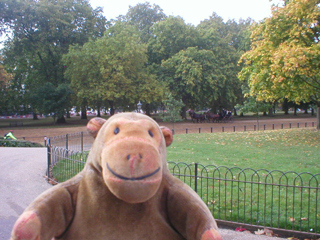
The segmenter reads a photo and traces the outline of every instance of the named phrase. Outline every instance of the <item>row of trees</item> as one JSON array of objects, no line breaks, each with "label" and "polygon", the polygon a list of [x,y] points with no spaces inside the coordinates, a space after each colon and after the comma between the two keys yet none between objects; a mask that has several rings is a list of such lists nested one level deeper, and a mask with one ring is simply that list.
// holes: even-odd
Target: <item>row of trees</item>
[{"label": "row of trees", "polygon": [[70,0],[57,1],[47,0],[26,0],[22,1],[0,0],[1,13],[1,32],[11,31],[12,35],[2,51],[4,67],[13,77],[2,90],[7,98],[1,105],[1,110],[17,112],[22,109],[46,114],[53,113],[61,121],[66,112],[73,106],[82,107],[83,111],[88,106],[98,109],[102,107],[110,108],[112,113],[118,107],[128,110],[132,110],[140,99],[147,111],[160,105],[165,99],[166,93],[171,93],[174,98],[182,100],[186,108],[205,107],[232,107],[242,96],[240,85],[237,75],[240,69],[237,62],[244,51],[249,49],[249,26],[253,24],[251,20],[237,22],[233,21],[224,22],[222,18],[215,14],[197,26],[186,24],[182,18],[165,15],[159,6],[145,3],[130,7],[126,15],[108,21],[103,17],[101,9],[92,9],[88,1]]},{"label": "row of trees", "polygon": [[[146,2],[129,8],[128,13],[113,20],[106,20],[100,8],[93,9],[87,0],[22,0],[0,0],[0,29],[2,33],[10,32],[12,36],[6,43],[2,51],[3,75],[1,70],[1,91],[5,97],[0,102],[0,110],[17,112],[22,109],[48,114],[52,113],[62,122],[65,114],[73,106],[81,107],[84,113],[87,106],[97,109],[110,108],[111,112],[120,107],[125,110],[132,110],[139,100],[144,103],[145,110],[149,111],[160,106],[169,95],[183,102],[185,114],[186,108],[210,108],[217,112],[219,107],[232,108],[237,104],[243,104],[245,95],[263,102],[283,101],[308,102],[319,103],[319,83],[317,79],[318,71],[312,69],[317,66],[318,29],[319,8],[316,0],[309,1],[297,0],[286,1],[286,6],[274,8],[272,17],[258,24],[250,20],[230,20],[226,22],[215,13],[197,26],[186,24],[182,18],[173,16],[166,16],[160,7]],[[296,16],[288,18],[286,14]],[[301,81],[310,86],[302,85]],[[286,88],[282,86],[289,83]]]}]

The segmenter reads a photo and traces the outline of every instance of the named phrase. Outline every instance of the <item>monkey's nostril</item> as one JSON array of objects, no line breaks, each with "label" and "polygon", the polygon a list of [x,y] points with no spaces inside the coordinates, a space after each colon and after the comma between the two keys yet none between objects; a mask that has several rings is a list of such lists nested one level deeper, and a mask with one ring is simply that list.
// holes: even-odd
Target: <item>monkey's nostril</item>
[{"label": "monkey's nostril", "polygon": [[140,159],[142,159],[143,158],[142,154],[139,154]]},{"label": "monkey's nostril", "polygon": [[130,154],[127,156],[127,160],[130,160],[131,157]]}]

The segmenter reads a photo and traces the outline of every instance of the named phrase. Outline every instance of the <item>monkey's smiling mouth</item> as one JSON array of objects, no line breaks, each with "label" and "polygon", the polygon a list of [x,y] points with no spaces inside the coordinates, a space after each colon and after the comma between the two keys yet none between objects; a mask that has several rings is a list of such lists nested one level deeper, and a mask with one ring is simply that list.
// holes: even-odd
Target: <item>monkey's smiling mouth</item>
[{"label": "monkey's smiling mouth", "polygon": [[160,171],[160,167],[159,167],[153,172],[149,174],[143,176],[137,177],[133,177],[129,178],[118,174],[112,170],[110,166],[109,166],[107,162],[107,167],[110,172],[115,176],[120,179],[124,180],[128,180],[133,181],[141,180],[145,179],[154,175],[158,172]]}]

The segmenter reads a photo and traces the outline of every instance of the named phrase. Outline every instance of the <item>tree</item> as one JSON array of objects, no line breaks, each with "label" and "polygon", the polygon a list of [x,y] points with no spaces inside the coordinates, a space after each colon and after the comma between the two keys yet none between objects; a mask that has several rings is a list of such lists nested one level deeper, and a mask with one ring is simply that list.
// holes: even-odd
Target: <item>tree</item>
[{"label": "tree", "polygon": [[149,50],[148,54],[149,56],[149,62],[152,63],[161,64],[161,61],[169,58],[180,51],[188,48],[197,46],[198,34],[194,26],[185,23],[181,17],[173,17],[171,16],[166,19],[153,25],[152,30],[152,37],[149,41]]},{"label": "tree", "polygon": [[66,75],[71,81],[73,87],[79,98],[84,98],[90,103],[97,101],[107,101],[113,113],[116,105],[120,103],[123,106],[134,106],[140,100],[147,103],[161,99],[163,94],[163,87],[157,83],[154,75],[150,74],[146,66],[147,58],[147,45],[140,42],[140,37],[135,27],[120,21],[118,21],[114,26],[110,27],[104,37],[94,41],[92,40],[80,47],[76,46],[70,48],[69,53],[65,55],[64,62],[67,66]]},{"label": "tree", "polygon": [[224,75],[224,81],[221,81],[217,86],[218,90],[215,98],[212,98],[208,106],[215,112],[217,112],[218,108],[227,108],[232,109],[236,103],[239,103],[243,101],[243,96],[241,86],[242,85],[237,76],[238,73],[241,69],[238,62],[242,54],[249,49],[249,39],[250,35],[249,28],[252,23],[252,20],[241,20],[238,22],[231,20],[225,21],[215,13],[213,13],[211,17],[201,22],[197,27],[200,34],[200,40],[199,40],[201,48],[209,50],[213,52],[216,60],[216,64],[215,68]]},{"label": "tree", "polygon": [[[1,4],[4,8],[1,12],[1,29],[4,31],[10,29],[12,30],[13,36],[6,45],[4,52],[7,64],[11,66],[12,71],[17,78],[15,80],[23,84],[27,98],[34,111],[40,111],[43,113],[51,113],[52,109],[55,109],[54,116],[58,115],[58,120],[64,122],[64,114],[70,107],[70,96],[59,99],[59,107],[52,100],[52,95],[57,96],[62,96],[61,93],[70,95],[71,91],[66,89],[69,83],[64,77],[64,66],[61,61],[63,54],[67,53],[69,46],[77,43],[81,45],[88,41],[89,36],[95,38],[100,37],[105,30],[105,19],[102,15],[100,9],[93,10],[87,0],[77,1],[79,0],[29,0],[21,1],[1,0]],[[45,90],[50,90],[50,94],[42,94]],[[48,108],[48,103],[52,103],[54,106]],[[12,59],[8,56],[14,56]]]},{"label": "tree", "polygon": [[0,102],[0,114],[3,114],[4,112],[8,112],[10,104],[8,103],[10,103],[9,99],[10,91],[9,85],[10,87],[10,81],[12,80],[13,76],[7,72],[2,62],[2,58],[0,56],[0,63],[1,61],[0,68],[0,91],[1,95]]},{"label": "tree", "polygon": [[133,7],[131,6],[130,5],[128,13],[126,15],[126,20],[130,24],[136,26],[140,33],[141,37],[143,43],[147,43],[152,35],[152,33],[151,29],[154,24],[161,21],[165,20],[167,17],[163,12],[163,11],[158,5],[154,4],[151,6],[149,2],[145,2],[147,3],[140,3]]},{"label": "tree", "polygon": [[[196,47],[191,47],[181,51],[162,63],[162,68],[163,66],[165,77],[166,75],[165,81],[174,97],[180,97],[184,105],[190,107],[203,106],[203,107],[207,106],[211,99],[217,98],[219,89],[218,85],[223,84],[225,79],[223,73],[221,73],[217,67],[217,60],[212,51],[206,50],[200,50]],[[185,108],[183,111],[183,116],[185,119]]]},{"label": "tree", "polygon": [[181,115],[180,112],[184,105],[182,101],[181,100],[177,100],[173,97],[171,93],[166,93],[166,99],[164,100],[164,104],[168,115],[163,118],[163,121],[168,121],[173,123],[173,131],[175,130],[175,126],[174,123],[181,119],[180,116]]},{"label": "tree", "polygon": [[304,102],[314,102],[317,106],[317,129],[320,129],[320,74],[319,70],[320,66],[320,47],[319,43],[320,37],[320,24],[319,26],[320,13],[319,0],[293,0],[289,1],[284,1],[284,6],[273,7],[272,16],[259,24],[255,25],[254,30],[251,37],[252,41],[251,50],[247,52],[243,55],[241,60],[245,65],[238,76],[243,80],[247,79],[249,84],[251,96],[256,96],[258,100],[275,101],[279,99],[286,99],[297,103]]}]

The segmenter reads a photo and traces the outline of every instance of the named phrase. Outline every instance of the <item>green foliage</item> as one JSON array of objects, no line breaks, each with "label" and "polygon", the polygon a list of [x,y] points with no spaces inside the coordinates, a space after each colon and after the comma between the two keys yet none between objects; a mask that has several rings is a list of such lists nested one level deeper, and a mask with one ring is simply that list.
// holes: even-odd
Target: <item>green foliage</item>
[{"label": "green foliage", "polygon": [[0,137],[0,147],[44,147],[44,146],[38,143],[36,143],[20,140],[6,140],[2,137]]},{"label": "green foliage", "polygon": [[181,97],[184,104],[191,106],[208,103],[209,99],[216,98],[218,89],[217,86],[219,81],[223,81],[224,78],[216,67],[216,60],[212,51],[206,50],[200,50],[194,47],[190,47],[185,50],[181,50],[181,51],[162,63],[167,82],[170,90],[174,93],[176,97]]},{"label": "green foliage", "polygon": [[8,111],[10,107],[10,94],[11,92],[9,86],[10,88],[10,83],[13,77],[12,75],[7,72],[4,65],[3,64],[2,57],[0,57],[0,92],[1,96],[0,101],[0,114],[4,111]]},{"label": "green foliage", "polygon": [[318,70],[320,66],[319,57],[319,26],[320,8],[317,0],[297,0],[293,1],[289,1],[283,6],[275,7],[270,18],[254,26],[251,38],[252,42],[251,50],[247,52],[242,56],[242,60],[245,66],[239,74],[239,77],[244,80],[248,80],[251,95],[256,97],[261,100],[273,101],[286,98],[290,101],[294,101],[298,103],[302,101],[307,102],[314,101],[320,107],[320,84],[319,80],[320,76]]},{"label": "green foliage", "polygon": [[[53,110],[56,115],[62,116],[71,103],[70,93],[67,89],[68,82],[64,77],[64,66],[61,61],[62,55],[67,52],[69,45],[77,43],[82,44],[86,42],[90,36],[94,38],[101,35],[105,28],[105,19],[101,14],[101,9],[93,10],[86,0],[81,1],[71,0],[63,1],[43,0],[39,1],[33,0],[20,1],[2,0],[3,10],[1,13],[2,17],[1,27],[2,31],[12,31],[13,35],[12,39],[9,39],[4,50],[5,61],[14,75],[14,81],[17,89],[22,91],[26,104],[31,105],[34,111],[42,111],[46,113]],[[52,95],[57,96],[63,96],[62,92],[69,95],[59,100],[59,106],[52,100]],[[50,92],[46,96],[41,89],[47,88],[50,84]],[[56,106],[50,106],[50,110],[47,109],[50,102]]]},{"label": "green foliage", "polygon": [[70,96],[72,93],[71,89],[70,89],[68,84],[59,84],[57,88],[53,83],[47,82],[40,86],[36,89],[35,90],[30,96],[33,102],[37,102],[42,101],[41,105],[39,105],[37,109],[42,113],[47,114],[53,114],[54,119],[58,116],[63,116],[68,106],[71,108],[70,101]]},{"label": "green foliage", "polygon": [[214,66],[214,71],[216,72],[216,76],[219,76],[216,86],[212,89],[209,89],[215,94],[209,100],[207,107],[211,107],[216,112],[218,107],[223,107],[227,109],[232,109],[236,103],[241,103],[243,100],[243,94],[241,90],[242,83],[238,79],[237,75],[241,68],[237,63],[240,57],[243,52],[249,50],[249,42],[250,33],[249,28],[252,24],[252,20],[241,20],[238,22],[231,20],[224,22],[222,18],[217,15],[214,12],[211,17],[203,21],[197,26],[197,30],[199,31],[201,39],[200,46],[204,49],[209,50],[213,52],[215,61]]},{"label": "green foliage", "polygon": [[193,47],[197,45],[197,39],[198,33],[194,26],[186,24],[181,17],[173,17],[171,16],[166,19],[153,25],[152,30],[152,37],[149,41],[149,61],[152,63],[160,64],[162,60],[166,60],[176,54],[180,51],[188,48],[189,47]]},{"label": "green foliage", "polygon": [[[21,106],[25,110],[44,113],[53,113],[60,118],[71,106],[96,108],[104,107],[113,109],[117,107],[127,110],[133,110],[140,99],[145,106],[155,105],[162,102],[165,92],[169,92],[177,99],[182,99],[186,108],[205,107],[211,108],[215,111],[220,107],[230,109],[237,103],[242,101],[241,85],[236,76],[240,69],[237,63],[241,54],[248,49],[250,20],[244,21],[226,21],[214,14],[196,27],[187,23],[180,17],[166,16],[158,5],[148,3],[140,3],[130,8],[127,14],[109,22],[102,16],[102,8],[92,9],[88,0],[67,0],[63,1],[45,0],[28,0],[22,1],[0,0],[0,33],[12,32],[12,37],[7,42],[3,51],[5,68],[14,77],[10,83],[7,100],[13,111],[18,111]],[[2,103],[0,108],[8,104]],[[50,90],[48,94],[43,93]]]},{"label": "green foliage", "polygon": [[169,93],[170,94],[166,94],[166,100],[164,100],[165,107],[167,111],[167,117],[166,115],[163,119],[163,121],[173,122],[173,123],[178,121],[181,120],[181,113],[180,115],[181,109],[184,105],[182,101],[180,99],[179,101],[173,98],[173,96]]},{"label": "green foliage", "polygon": [[255,99],[251,97],[249,97],[244,101],[242,105],[237,105],[234,107],[240,110],[240,112],[244,113],[253,112],[257,114],[260,112],[268,112],[271,107],[272,109],[272,104],[258,101]]},{"label": "green foliage", "polygon": [[136,26],[140,33],[141,38],[142,42],[147,43],[148,41],[152,35],[152,31],[151,29],[153,25],[154,24],[161,21],[165,20],[167,18],[163,11],[158,5],[154,4],[151,6],[149,2],[144,2],[146,3],[139,3],[135,6],[134,7],[130,6],[129,9],[128,13],[126,15],[126,20],[130,24]]},{"label": "green foliage", "polygon": [[71,81],[73,87],[79,99],[86,98],[91,103],[97,100],[106,101],[111,101],[117,103],[121,102],[124,105],[134,105],[140,100],[148,103],[162,99],[163,87],[158,85],[154,75],[150,74],[146,66],[147,58],[147,46],[140,41],[140,36],[138,35],[135,27],[118,21],[114,26],[109,28],[105,36],[95,41],[91,40],[82,47],[76,46],[70,48],[69,53],[64,56],[64,61],[67,67],[66,71],[66,75]]}]

